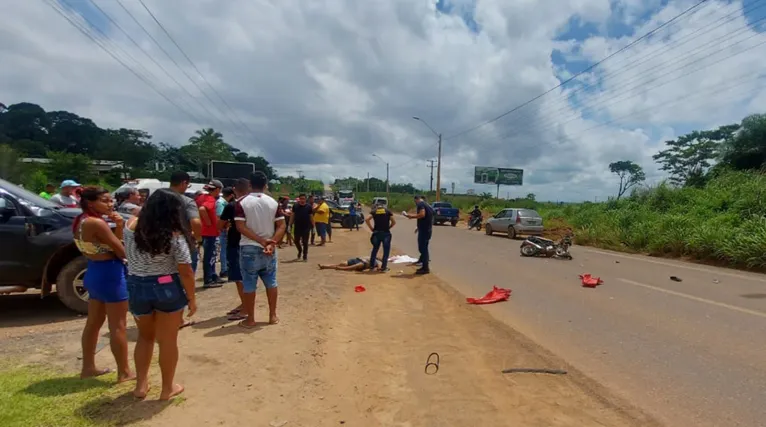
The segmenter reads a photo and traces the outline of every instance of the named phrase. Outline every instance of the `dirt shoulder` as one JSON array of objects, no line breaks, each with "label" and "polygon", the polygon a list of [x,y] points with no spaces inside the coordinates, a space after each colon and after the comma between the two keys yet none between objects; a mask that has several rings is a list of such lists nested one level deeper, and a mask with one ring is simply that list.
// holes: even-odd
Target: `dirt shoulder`
[{"label": "dirt shoulder", "polygon": [[[284,262],[295,256],[293,247],[279,252],[280,324],[247,331],[225,320],[224,313],[236,303],[233,286],[200,292],[197,324],[181,331],[177,380],[186,386],[185,401],[156,412],[142,409],[151,402],[114,402],[120,413],[131,413],[131,420],[146,425],[370,426],[647,426],[655,423],[640,412],[610,398],[606,392],[557,359],[489,315],[483,308],[467,305],[459,294],[435,276],[412,277],[409,267],[392,266],[391,274],[367,274],[317,270],[316,263],[334,263],[369,252],[369,234],[335,229],[334,242],[323,248],[310,247],[309,264]],[[77,350],[52,338],[47,341],[59,350],[32,357],[76,360]],[[564,368],[568,375],[501,374],[505,368]],[[27,343],[33,348],[28,357],[39,352],[33,341],[13,332],[0,337],[0,346],[13,341],[17,350]],[[433,351],[441,356],[438,374],[424,374],[426,360]],[[265,295],[258,294],[258,319],[266,321]],[[101,365],[114,365],[107,348],[98,354]],[[59,334],[70,339],[76,327],[66,326]],[[159,387],[158,372],[153,368],[153,397]],[[367,291],[355,293],[354,286],[363,285]],[[57,325],[26,326],[40,329]],[[81,320],[66,322],[76,326]]]}]

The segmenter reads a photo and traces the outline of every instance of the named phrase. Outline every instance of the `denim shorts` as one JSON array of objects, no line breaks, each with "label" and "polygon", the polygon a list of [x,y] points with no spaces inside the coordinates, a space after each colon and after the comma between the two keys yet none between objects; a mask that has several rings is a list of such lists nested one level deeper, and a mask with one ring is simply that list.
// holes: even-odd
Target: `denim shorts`
[{"label": "denim shorts", "polygon": [[129,299],[129,309],[132,314],[137,317],[149,315],[156,311],[166,313],[174,313],[182,310],[188,305],[188,300],[178,274],[169,275],[169,277],[173,280],[168,283],[160,284],[159,279],[168,275],[146,276],[127,275],[127,283]]},{"label": "denim shorts", "polygon": [[88,292],[90,299],[106,303],[116,303],[128,300],[128,295],[125,277],[126,268],[124,264],[121,260],[114,259],[106,260],[92,260],[88,259],[87,268],[83,281],[84,286]]},{"label": "denim shorts", "polygon": [[240,249],[239,245],[234,247],[226,247],[228,279],[231,281],[240,282],[242,281],[242,275],[240,265],[240,255],[239,257]]},{"label": "denim shorts", "polygon": [[327,223],[317,222],[316,225],[317,234],[321,237],[319,238],[325,238],[327,235],[327,228],[328,224]]},{"label": "denim shorts", "polygon": [[262,280],[266,289],[277,288],[277,257],[276,251],[270,255],[265,255],[262,247],[250,245],[240,246],[240,268],[242,276],[243,287],[244,293],[255,293],[258,279]]}]

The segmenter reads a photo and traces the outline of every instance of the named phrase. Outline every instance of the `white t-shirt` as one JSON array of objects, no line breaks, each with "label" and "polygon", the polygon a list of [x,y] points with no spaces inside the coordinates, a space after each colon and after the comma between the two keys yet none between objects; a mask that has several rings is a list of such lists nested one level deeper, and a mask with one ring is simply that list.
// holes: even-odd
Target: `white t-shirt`
[{"label": "white t-shirt", "polygon": [[[277,201],[268,195],[261,193],[251,193],[236,203],[235,212],[235,221],[244,221],[247,228],[260,237],[265,239],[269,239],[273,237],[276,229],[275,224],[279,221],[285,221],[284,215]],[[260,244],[248,238],[243,233],[240,242],[240,246],[261,246]]]},{"label": "white t-shirt", "polygon": [[54,195],[50,199],[50,201],[59,205],[63,207],[73,208],[79,206],[79,201],[74,197],[70,196],[66,196],[59,193]]}]

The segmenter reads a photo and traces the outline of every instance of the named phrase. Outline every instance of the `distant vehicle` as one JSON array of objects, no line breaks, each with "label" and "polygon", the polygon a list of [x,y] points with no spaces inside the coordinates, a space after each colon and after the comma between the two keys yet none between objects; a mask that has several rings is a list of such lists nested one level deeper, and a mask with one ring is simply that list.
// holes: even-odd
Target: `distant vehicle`
[{"label": "distant vehicle", "polygon": [[485,225],[485,234],[490,235],[496,232],[501,233],[507,233],[508,238],[514,239],[519,235],[542,235],[543,231],[543,219],[536,211],[529,209],[508,208],[501,211],[493,217],[488,219]]},{"label": "distant vehicle", "polygon": [[359,211],[356,212],[355,218],[351,218],[350,212],[347,206],[340,206],[337,202],[330,200],[326,200],[325,202],[330,209],[330,223],[340,223],[345,228],[350,228],[353,223],[352,221],[356,221],[357,225],[363,223],[363,213]]},{"label": "distant vehicle", "polygon": [[354,192],[351,190],[341,190],[337,192],[337,202],[342,206],[347,206],[355,201],[354,196]]},{"label": "distant vehicle", "polygon": [[[29,289],[41,289],[42,296],[50,295],[55,284],[58,297],[68,308],[81,313],[87,313],[88,301],[88,294],[83,285],[83,280],[87,267],[87,260],[79,251],[73,241],[72,223],[81,210],[74,208],[63,208],[20,187],[0,179],[0,262],[0,294],[25,292]],[[110,227],[115,228],[115,224],[108,221]]]},{"label": "distant vehicle", "polygon": [[388,203],[387,198],[385,197],[375,197],[372,201],[372,205],[374,206],[379,204],[383,206],[383,207],[387,207]]},{"label": "distant vehicle", "polygon": [[[112,194],[113,196],[125,188],[135,188],[146,200],[155,190],[162,188],[169,188],[170,184],[167,182],[149,178],[141,178],[128,181],[116,189]],[[191,183],[185,194],[187,196],[193,198],[196,193],[203,190],[205,184],[197,183]]]},{"label": "distant vehicle", "polygon": [[440,225],[449,222],[453,226],[457,225],[459,218],[459,209],[453,207],[451,203],[445,202],[435,202],[432,206],[434,212],[433,217],[433,222]]}]

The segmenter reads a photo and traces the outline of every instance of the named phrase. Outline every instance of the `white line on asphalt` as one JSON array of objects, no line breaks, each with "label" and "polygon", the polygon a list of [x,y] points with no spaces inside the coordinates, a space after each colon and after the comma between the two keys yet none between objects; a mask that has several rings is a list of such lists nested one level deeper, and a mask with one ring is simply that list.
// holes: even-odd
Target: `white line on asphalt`
[{"label": "white line on asphalt", "polygon": [[692,264],[687,264],[682,261],[674,262],[669,262],[653,259],[645,255],[634,255],[622,254],[609,251],[595,249],[578,246],[578,250],[606,255],[643,262],[652,263],[677,268],[682,268],[716,275],[733,277],[741,279],[766,283],[766,278],[759,277],[752,275],[739,274],[734,272],[726,271],[723,267],[714,269],[710,268],[699,267]]},{"label": "white line on asphalt", "polygon": [[666,289],[633,281],[628,279],[620,278],[619,280],[628,284],[645,288],[688,299],[691,300],[708,304],[759,317],[766,318],[766,313],[764,312],[753,310],[711,300],[687,294]]}]

